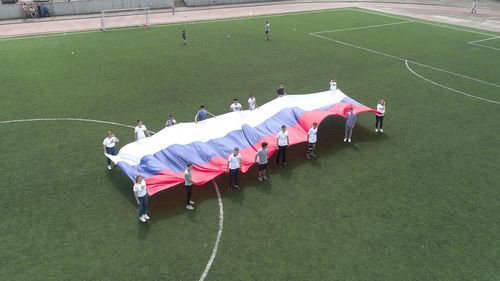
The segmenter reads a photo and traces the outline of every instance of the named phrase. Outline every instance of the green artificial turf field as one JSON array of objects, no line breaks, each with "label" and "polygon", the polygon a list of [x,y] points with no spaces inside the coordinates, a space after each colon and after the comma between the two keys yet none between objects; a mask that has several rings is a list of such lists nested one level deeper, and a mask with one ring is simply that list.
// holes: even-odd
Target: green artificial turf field
[{"label": "green artificial turf field", "polygon": [[[258,183],[256,167],[241,177],[243,190],[226,192],[227,175],[218,177],[224,211],[224,226],[218,252],[205,280],[497,280],[500,275],[500,203],[499,188],[500,56],[497,48],[500,39],[478,42],[491,48],[466,43],[500,35],[490,32],[378,14],[356,8],[229,20],[31,38],[0,40],[0,88],[2,105],[0,120],[65,117],[105,120],[133,126],[141,118],[151,131],[159,131],[171,112],[180,122],[190,122],[202,102],[214,114],[226,113],[234,96],[244,101],[254,91],[259,105],[273,99],[279,82],[284,81],[288,95],[327,91],[330,78],[335,75],[339,89],[358,101],[373,108],[381,97],[388,102],[383,135],[374,133],[374,114],[360,113],[351,144],[343,143],[344,119],[330,116],[320,125],[316,159],[305,159],[305,144],[291,147],[288,168],[270,167],[270,181]],[[212,182],[194,189],[195,211],[185,211],[183,185],[156,194],[149,202],[150,223],[139,223],[131,183],[118,168],[107,171],[101,143],[110,128],[121,140],[119,147],[133,141],[133,130],[122,126],[73,121],[43,121],[0,124],[2,162],[0,252],[0,280],[199,280],[207,264],[219,229],[219,204]],[[271,41],[265,41],[264,26],[266,19],[271,22]],[[183,46],[181,30],[186,28],[189,45]]]}]

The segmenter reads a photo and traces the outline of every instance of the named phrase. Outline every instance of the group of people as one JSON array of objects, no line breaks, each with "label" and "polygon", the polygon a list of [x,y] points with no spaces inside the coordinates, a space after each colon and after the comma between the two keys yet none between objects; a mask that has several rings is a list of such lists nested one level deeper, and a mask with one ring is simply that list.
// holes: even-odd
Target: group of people
[{"label": "group of people", "polygon": [[36,10],[34,6],[29,7],[24,3],[22,6],[22,10],[25,20],[27,17],[31,17],[33,19],[43,17],[48,17],[50,16],[48,7],[46,5],[40,6],[42,5],[38,4],[37,3]]},{"label": "group of people", "polygon": [[[242,159],[239,147],[235,147],[233,151],[227,160],[226,170],[229,174],[229,186],[227,190],[240,189],[239,180],[239,173],[242,167]],[[146,222],[149,218],[146,212],[147,208],[147,194],[146,183],[140,174],[136,178],[133,189],[139,209],[139,221]],[[286,125],[282,125],[280,130],[276,135],[276,144],[277,150],[276,165],[288,166],[286,157],[287,149],[290,144],[289,134]],[[269,157],[268,146],[268,142],[261,142],[261,148],[254,154],[254,161],[258,166],[258,181],[263,181],[268,179],[266,174]],[[192,163],[188,162],[184,175],[186,190],[186,209],[193,210],[195,202],[191,200],[193,181],[191,172],[193,167]],[[314,121],[312,127],[308,130],[307,137],[307,146],[306,157],[309,158],[315,157],[314,151],[317,142],[318,128],[318,123]],[[356,122],[357,115],[351,105],[346,121],[344,142],[351,142],[352,132]],[[112,155],[116,155],[116,144],[120,140],[109,130],[107,136],[103,142],[104,153]],[[383,132],[383,123],[385,111],[385,102],[382,98],[377,105],[375,132]],[[134,138],[136,142],[152,135],[141,120],[137,120],[137,125],[134,130]],[[206,109],[205,105],[201,105],[194,118],[195,123],[206,119],[208,115],[217,117]],[[230,112],[241,111],[242,107],[237,98],[233,98],[233,102],[230,106]],[[258,108],[253,92],[248,99],[248,106],[249,110],[254,110]],[[280,83],[280,85],[276,92],[278,97],[283,97],[287,95],[284,88],[284,83]],[[165,124],[166,127],[175,126],[177,122],[171,113]],[[337,84],[335,78],[331,78],[330,87],[332,94],[336,94]],[[107,167],[111,170],[111,160],[107,157]]]}]

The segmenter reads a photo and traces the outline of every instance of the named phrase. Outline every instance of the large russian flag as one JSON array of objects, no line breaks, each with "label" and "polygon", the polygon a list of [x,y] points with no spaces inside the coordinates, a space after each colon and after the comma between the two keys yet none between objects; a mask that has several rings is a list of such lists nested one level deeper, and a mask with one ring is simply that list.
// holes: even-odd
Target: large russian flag
[{"label": "large russian flag", "polygon": [[254,162],[254,155],[264,141],[268,142],[269,156],[276,151],[276,136],[282,125],[286,125],[289,135],[290,145],[305,142],[307,138],[307,133],[315,120],[319,124],[326,116],[335,115],[346,117],[350,107],[354,108],[355,114],[367,111],[378,112],[355,101],[338,89],[334,95],[331,91],[301,95],[289,95],[275,99],[252,111],[248,110],[228,113],[196,123],[180,123],[171,127],[164,128],[153,136],[140,141],[128,144],[121,148],[117,156],[106,155],[121,168],[126,175],[133,181],[138,174],[142,175],[147,183],[147,188],[150,195],[184,182],[183,174],[189,161],[193,164],[192,176],[195,185],[201,185],[225,172],[228,157],[236,146],[240,148],[242,159],[242,171],[246,172]]}]

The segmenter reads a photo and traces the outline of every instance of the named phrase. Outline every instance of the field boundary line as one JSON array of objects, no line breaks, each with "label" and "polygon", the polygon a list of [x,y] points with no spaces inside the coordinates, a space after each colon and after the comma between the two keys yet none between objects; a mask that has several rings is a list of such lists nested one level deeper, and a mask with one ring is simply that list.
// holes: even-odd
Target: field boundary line
[{"label": "field boundary line", "polygon": [[212,265],[218,250],[219,244],[221,239],[223,228],[223,223],[224,217],[223,206],[220,192],[217,184],[214,179],[212,182],[216,192],[219,205],[219,230],[217,236],[212,253],[204,271],[201,276],[199,280],[199,281],[203,281],[206,277]]},{"label": "field boundary line", "polygon": [[[136,128],[133,126],[119,123],[115,122],[100,120],[89,119],[79,118],[34,118],[32,119],[22,119],[12,120],[0,121],[0,124],[17,123],[26,122],[47,121],[73,121],[90,122],[95,123],[108,124],[125,127],[130,128]],[[157,132],[151,131],[150,132],[154,134]]]},{"label": "field boundary line", "polygon": [[408,70],[415,75],[420,78],[426,81],[435,85],[454,92],[473,98],[475,98],[484,101],[496,104],[500,104],[500,102],[487,99],[469,94],[443,85],[433,81],[420,75],[411,69],[409,65],[408,64],[408,60],[405,60],[405,64]]},{"label": "field boundary line", "polygon": [[392,23],[382,24],[365,26],[350,28],[339,29],[323,31],[318,32],[314,32],[314,34],[330,33],[337,32],[345,31],[358,30],[364,29],[375,28],[379,27],[396,25],[401,24],[414,22],[415,21],[407,20],[409,21],[404,21]]},{"label": "field boundary line", "polygon": [[479,44],[476,42],[482,42],[492,40],[499,39],[500,37],[500,36],[497,36],[493,37],[484,39],[471,41],[467,42],[468,44],[478,46],[495,50],[500,51],[500,48],[498,48],[490,46]]},{"label": "field boundary line", "polygon": [[359,49],[380,55],[403,61],[408,61],[414,64],[424,67],[454,75],[492,86],[500,88],[500,85],[486,81],[461,74],[446,70],[431,66],[420,63],[407,59],[392,55],[371,49],[359,46],[341,41],[323,36],[316,34],[315,32],[309,33],[309,35],[313,36],[330,41],[343,45]]}]

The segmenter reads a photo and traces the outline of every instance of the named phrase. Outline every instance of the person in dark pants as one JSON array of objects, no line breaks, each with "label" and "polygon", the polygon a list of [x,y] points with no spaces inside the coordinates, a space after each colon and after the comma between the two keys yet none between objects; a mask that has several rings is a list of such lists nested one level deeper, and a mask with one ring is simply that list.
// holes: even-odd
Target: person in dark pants
[{"label": "person in dark pants", "polygon": [[49,10],[47,6],[45,5],[44,4],[43,9],[44,17],[48,17],[50,16],[49,14]]},{"label": "person in dark pants", "polygon": [[136,201],[138,205],[138,210],[139,220],[144,223],[145,222],[151,218],[146,213],[147,211],[148,195],[146,187],[146,183],[143,179],[141,175],[137,175],[135,183],[133,189]]},{"label": "person in dark pants", "polygon": [[289,145],[289,141],[288,132],[285,125],[282,125],[281,129],[282,129],[277,135],[277,144],[278,149],[276,161],[276,164],[279,165],[280,161],[280,156],[282,156],[282,161],[283,165],[287,166],[286,158],[286,154],[287,146]]},{"label": "person in dark pants", "polygon": [[[382,99],[378,102],[377,107],[377,111],[381,113],[376,113],[376,121],[375,132],[378,132],[378,128],[380,128],[380,132],[383,132],[383,123],[385,111],[385,101]],[[380,122],[380,127],[378,127],[378,126]]]},{"label": "person in dark pants", "polygon": [[187,41],[186,32],[184,29],[182,32],[182,36],[184,43],[184,45],[187,45]]},{"label": "person in dark pants", "polygon": [[229,177],[230,175],[229,184],[229,191],[232,191],[233,183],[233,179],[234,181],[234,187],[238,189],[240,189],[239,182],[239,171],[241,168],[241,156],[239,153],[239,148],[235,146],[233,153],[229,156],[227,165],[226,170],[229,171]]},{"label": "person in dark pants", "polygon": [[191,200],[192,191],[192,187],[193,183],[191,171],[192,169],[192,163],[190,162],[187,163],[187,168],[184,173],[185,183],[187,195],[186,202],[186,209],[191,210],[195,209],[193,208],[195,207],[191,206],[195,204],[195,202]]},{"label": "person in dark pants", "polygon": [[40,4],[38,4],[37,7],[37,12],[38,12],[37,16],[38,18],[42,17],[42,10]]},{"label": "person in dark pants", "polygon": [[[116,137],[114,135],[111,131],[108,131],[107,136],[104,140],[103,142],[104,154],[115,155],[116,155],[116,143],[120,140]],[[110,171],[111,169],[111,160],[108,158],[106,158],[107,162],[107,166]]]}]

